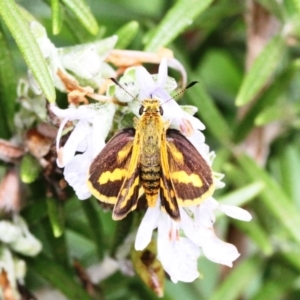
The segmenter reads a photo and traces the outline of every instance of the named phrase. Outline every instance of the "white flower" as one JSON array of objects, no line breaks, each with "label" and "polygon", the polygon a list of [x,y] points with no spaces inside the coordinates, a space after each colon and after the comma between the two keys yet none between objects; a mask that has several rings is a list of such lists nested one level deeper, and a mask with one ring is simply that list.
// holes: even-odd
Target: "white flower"
[{"label": "white flower", "polygon": [[[116,76],[115,71],[106,63],[104,61],[116,44],[118,37],[116,36],[112,36],[105,39],[90,43],[74,46],[60,48],[56,48],[47,35],[46,29],[39,23],[33,20],[30,25],[31,30],[36,39],[39,47],[48,64],[49,71],[54,83],[55,87],[64,92],[68,91],[66,85],[58,75],[58,69],[70,80],[76,81],[74,77],[84,80],[85,84],[95,87],[99,87],[105,79]],[[32,76],[31,75],[31,86],[38,95],[42,92]],[[71,71],[75,76],[73,76],[67,71]]]},{"label": "white flower", "polygon": [[164,111],[163,116],[165,120],[170,120],[173,127],[180,129],[183,134],[187,135],[191,135],[195,129],[201,130],[206,129],[202,122],[181,109],[181,108],[173,98],[165,91],[165,87],[167,80],[168,76],[167,72],[168,68],[166,59],[163,59],[159,67],[159,70],[156,82],[154,81],[152,77],[144,67],[140,67],[136,69],[136,78],[138,83],[140,87],[140,92],[139,96],[140,100],[148,98],[156,98],[160,99]]},{"label": "white flower", "polygon": [[[26,265],[24,260],[20,259],[16,256],[14,256],[8,247],[2,245],[0,253],[0,274],[4,270],[6,274],[10,289],[9,294],[9,299],[21,299],[21,297],[18,290],[17,283],[23,284],[26,272]],[[0,290],[0,299],[7,299],[3,294],[5,289],[5,285]]]},{"label": "white flower", "polygon": [[[212,198],[206,199],[201,205],[180,208],[181,221],[176,222],[165,212],[160,209],[160,196],[157,201],[156,207],[148,209],[139,227],[135,242],[135,250],[144,250],[151,241],[153,232],[157,227],[157,244],[158,258],[161,262],[165,270],[170,276],[173,282],[181,281],[190,282],[196,279],[199,275],[197,268],[197,260],[201,254],[205,256],[212,261],[232,267],[232,262],[238,258],[239,254],[235,246],[224,242],[217,238],[213,228],[215,220],[214,211],[218,209],[230,216],[248,222],[251,218],[250,214],[243,209],[231,206],[219,205],[217,201]],[[142,67],[137,68],[136,72],[136,76],[140,89],[140,99],[149,98],[159,98],[164,111],[163,117],[171,122],[170,126],[180,129],[211,167],[215,155],[214,152],[209,153],[209,148],[205,143],[205,138],[201,131],[206,127],[197,119],[183,110],[170,96],[166,91],[167,71],[167,67],[166,60],[162,60],[156,82],[151,75]],[[214,179],[216,187],[220,188],[224,186],[222,174],[214,173]]]},{"label": "white flower", "polygon": [[153,230],[158,228],[157,244],[158,258],[161,262],[165,270],[170,276],[173,282],[181,281],[188,282],[194,281],[199,275],[197,268],[197,260],[202,252],[211,261],[232,267],[232,262],[238,258],[239,254],[235,246],[224,242],[217,238],[213,229],[213,225],[215,221],[214,210],[218,209],[230,216],[240,220],[247,221],[251,221],[251,215],[246,211],[240,208],[232,206],[219,205],[217,201],[212,198],[209,198],[199,205],[194,207],[180,208],[181,222],[175,222],[164,212],[160,208],[160,198],[155,208],[148,208],[146,213],[139,227],[135,242],[135,249],[140,251],[146,248],[151,240]]},{"label": "white flower", "polygon": [[[54,114],[63,119],[57,134],[56,146],[58,155],[57,164],[60,167],[64,167],[64,175],[67,182],[72,186],[80,200],[88,199],[91,195],[86,183],[90,164],[97,155],[102,150],[105,145],[105,140],[112,125],[114,113],[115,113],[115,105],[111,103],[106,103],[104,104],[98,104],[82,105],[77,108],[73,107],[66,109],[61,109],[51,103],[50,107]],[[73,121],[75,126],[67,141],[63,147],[60,147],[60,141],[64,127],[68,121]]]},{"label": "white flower", "polygon": [[96,42],[90,43],[74,46],[61,48],[57,49],[59,58],[63,67],[67,70],[77,75],[76,76],[88,81],[89,84],[94,86],[99,87],[104,80],[111,77],[115,77],[116,73],[113,68],[108,65],[104,60],[106,59],[110,52],[114,47],[117,41],[118,37],[116,36],[112,36],[105,39]]},{"label": "white flower", "polygon": [[0,241],[8,246],[13,250],[24,255],[30,256],[34,256],[38,254],[41,250],[42,246],[39,240],[38,240],[30,233],[26,223],[19,215],[14,215],[13,221],[6,221],[4,220],[0,221]]},{"label": "white flower", "polygon": [[92,266],[87,269],[88,275],[92,282],[96,284],[102,281],[110,276],[118,270],[124,274],[128,276],[134,276],[134,271],[132,263],[128,258],[130,253],[135,236],[135,234],[131,232],[126,238],[123,243],[117,249],[114,257],[109,257],[111,256],[106,255],[101,263]]}]

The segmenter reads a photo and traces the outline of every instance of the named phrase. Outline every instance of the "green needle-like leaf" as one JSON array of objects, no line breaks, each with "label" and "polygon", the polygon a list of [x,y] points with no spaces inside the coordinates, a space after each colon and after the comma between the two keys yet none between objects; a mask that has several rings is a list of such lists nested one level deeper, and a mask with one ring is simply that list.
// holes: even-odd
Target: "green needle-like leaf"
[{"label": "green needle-like leaf", "polygon": [[18,8],[13,0],[0,0],[0,15],[3,19],[14,38],[28,66],[32,72],[35,78],[39,84],[47,99],[51,102],[55,102],[55,91],[54,86],[52,81],[44,58],[43,57],[35,39],[23,17]]},{"label": "green needle-like leaf", "polygon": [[64,217],[63,204],[58,202],[58,200],[50,198],[48,198],[47,201],[48,213],[52,228],[53,234],[56,238],[61,236],[63,234],[64,230]]},{"label": "green needle-like leaf", "polygon": [[32,155],[28,154],[26,154],[22,159],[20,169],[20,174],[21,180],[25,183],[31,183],[35,181],[38,177],[40,172],[41,172],[41,167],[36,159]]},{"label": "green needle-like leaf", "polygon": [[298,17],[300,17],[300,0],[294,0],[290,1],[292,2],[295,9],[296,14],[297,12]]},{"label": "green needle-like leaf", "polygon": [[295,241],[300,245],[300,231],[297,229],[300,228],[300,213],[295,206],[282,189],[275,181],[273,178],[272,178],[250,158],[244,155],[238,157],[239,164],[240,163],[244,170],[252,180],[259,180],[263,181],[265,185],[265,189],[261,193],[261,197],[267,209],[277,218],[278,222]]},{"label": "green needle-like leaf", "polygon": [[249,202],[250,201],[260,193],[264,188],[264,183],[262,182],[255,182],[248,185],[224,196],[218,199],[220,203],[225,204],[233,205],[237,206],[241,206]]},{"label": "green needle-like leaf", "polygon": [[33,271],[63,293],[69,299],[91,300],[93,299],[72,277],[70,273],[67,272],[65,268],[64,268],[59,264],[43,255],[39,255],[39,256],[33,259],[27,259],[28,264]]},{"label": "green needle-like leaf", "polygon": [[249,222],[238,221],[233,219],[232,218],[231,222],[248,237],[254,241],[259,248],[262,253],[266,256],[271,256],[274,252],[272,242],[267,233],[262,226],[261,227],[255,219],[254,219]]},{"label": "green needle-like leaf", "polygon": [[99,29],[98,26],[97,22],[90,10],[89,6],[86,4],[84,0],[61,0],[73,13],[84,27],[89,32],[93,35],[96,35]]},{"label": "green needle-like leaf", "polygon": [[298,184],[300,168],[300,164],[299,149],[291,145],[287,145],[284,149],[280,154],[280,165],[282,182],[282,186],[286,193],[291,197],[298,207],[300,207],[300,187]]},{"label": "green needle-like leaf", "polygon": [[54,35],[58,35],[61,30],[62,25],[63,21],[62,16],[62,11],[61,6],[59,2],[59,0],[51,0],[52,21],[52,31]]},{"label": "green needle-like leaf", "polygon": [[12,58],[8,44],[1,26],[0,27],[0,89],[0,129],[0,137],[5,138],[9,138],[11,133],[13,129],[13,124],[14,112],[16,96],[16,76],[13,63],[12,65]]},{"label": "green needle-like leaf", "polygon": [[248,73],[245,77],[243,81],[236,99],[236,103],[239,107],[246,104],[255,98],[260,91],[267,83],[270,78],[273,74],[275,70],[282,58],[284,51],[284,40],[281,35],[277,35],[271,39],[256,59]]},{"label": "green needle-like leaf", "polygon": [[129,45],[136,35],[138,31],[139,27],[139,23],[135,21],[132,21],[126,24],[117,31],[116,34],[118,36],[118,40],[116,45],[115,48],[122,49],[124,49]]},{"label": "green needle-like leaf", "polygon": [[233,300],[238,299],[238,297],[249,285],[249,283],[257,278],[258,275],[262,266],[260,260],[256,257],[251,257],[241,263],[234,268],[231,273],[227,276],[225,280],[218,288],[213,294],[210,298],[210,300]]},{"label": "green needle-like leaf", "polygon": [[92,200],[87,200],[81,202],[83,208],[90,227],[90,231],[92,234],[93,240],[95,241],[99,259],[102,259],[104,254],[103,255],[104,237],[101,221],[98,214],[91,201]]},{"label": "green needle-like leaf", "polygon": [[[49,219],[45,219],[41,222],[41,226],[43,229],[47,243],[49,243],[49,248],[51,251],[52,256],[55,261],[63,266],[67,269],[70,269],[69,251],[68,250],[66,239],[66,235],[63,234],[56,238],[53,234],[53,225],[51,224]],[[48,198],[47,201],[49,200]]]},{"label": "green needle-like leaf", "polygon": [[252,128],[256,117],[258,115],[267,107],[272,107],[283,94],[287,91],[288,87],[295,76],[298,72],[300,67],[300,63],[299,59],[295,59],[276,79],[273,83],[266,91],[250,109],[247,113],[245,117],[237,124],[236,129],[235,137],[234,138],[236,142],[240,142]]},{"label": "green needle-like leaf", "polygon": [[146,45],[145,48],[146,51],[156,51],[161,47],[165,46],[175,39],[180,33],[190,25],[191,25],[195,18],[200,14],[211,4],[212,0],[206,0],[198,1],[194,0],[190,1],[180,0],[170,9],[164,18],[153,32]]},{"label": "green needle-like leaf", "polygon": [[[201,120],[205,125],[220,142],[224,144],[228,144],[230,139],[230,131],[228,126],[225,120],[214,104],[213,99],[208,95],[203,86],[201,82],[197,82],[199,83],[192,87],[194,88],[189,89],[186,96],[190,104],[194,105],[199,108],[198,112],[201,116]],[[190,78],[197,78],[197,74],[192,74]]]}]

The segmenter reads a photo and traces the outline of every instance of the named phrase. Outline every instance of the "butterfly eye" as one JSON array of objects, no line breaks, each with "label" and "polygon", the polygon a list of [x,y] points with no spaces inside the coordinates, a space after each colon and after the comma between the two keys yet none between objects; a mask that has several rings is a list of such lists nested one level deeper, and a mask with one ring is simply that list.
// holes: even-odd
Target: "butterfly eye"
[{"label": "butterfly eye", "polygon": [[160,114],[163,115],[163,109],[160,105],[159,110]]},{"label": "butterfly eye", "polygon": [[139,115],[142,115],[144,111],[144,106],[141,106],[139,110]]}]

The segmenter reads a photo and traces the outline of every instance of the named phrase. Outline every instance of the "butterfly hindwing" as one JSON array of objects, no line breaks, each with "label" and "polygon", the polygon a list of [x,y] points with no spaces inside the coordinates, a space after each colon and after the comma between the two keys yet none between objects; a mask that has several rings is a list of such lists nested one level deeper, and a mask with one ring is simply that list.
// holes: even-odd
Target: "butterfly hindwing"
[{"label": "butterfly hindwing", "polygon": [[103,202],[113,204],[117,202],[119,193],[128,173],[127,169],[130,163],[130,159],[132,155],[133,143],[135,132],[134,128],[128,128],[117,133],[106,145],[94,160],[90,166],[88,184],[91,193],[98,199]]},{"label": "butterfly hindwing", "polygon": [[178,220],[180,219],[180,214],[177,201],[175,192],[171,178],[169,162],[168,157],[166,136],[164,135],[162,136],[161,147],[161,170],[160,187],[160,191],[161,205],[166,211],[173,219]]},{"label": "butterfly hindwing", "polygon": [[178,130],[172,129],[167,129],[167,153],[170,177],[175,191],[177,202],[179,206],[187,206],[200,204],[205,199],[212,195],[214,188],[214,184],[212,171],[209,165],[189,140],[182,135]]},{"label": "butterfly hindwing", "polygon": [[113,219],[119,220],[125,217],[132,210],[136,209],[139,197],[141,192],[140,180],[139,173],[140,175],[139,158],[140,153],[139,140],[139,135],[137,134],[134,139],[134,140],[130,157],[130,161],[128,165],[127,165],[125,169],[127,173],[126,177],[120,189],[120,193],[119,193],[117,202],[115,205],[113,213]]}]

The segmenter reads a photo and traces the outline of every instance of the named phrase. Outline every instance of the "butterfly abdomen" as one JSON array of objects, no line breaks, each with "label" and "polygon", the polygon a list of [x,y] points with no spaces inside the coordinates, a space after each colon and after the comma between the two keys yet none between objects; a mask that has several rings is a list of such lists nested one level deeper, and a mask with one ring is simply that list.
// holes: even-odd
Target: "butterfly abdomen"
[{"label": "butterfly abdomen", "polygon": [[145,191],[146,195],[148,194],[151,195],[157,195],[159,189],[160,183],[161,170],[160,165],[156,166],[141,166],[140,174],[141,182]]}]

